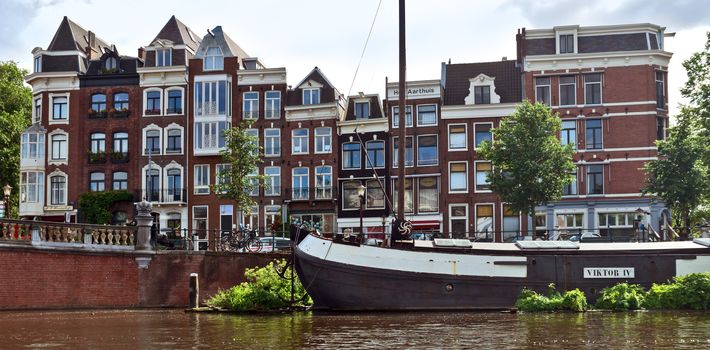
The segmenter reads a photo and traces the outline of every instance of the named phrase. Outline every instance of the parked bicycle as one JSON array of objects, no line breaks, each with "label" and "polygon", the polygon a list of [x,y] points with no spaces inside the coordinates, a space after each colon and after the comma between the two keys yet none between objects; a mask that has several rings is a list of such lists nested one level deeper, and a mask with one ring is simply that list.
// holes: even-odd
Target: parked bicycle
[{"label": "parked bicycle", "polygon": [[221,247],[223,251],[237,252],[246,251],[255,253],[261,251],[262,247],[262,243],[257,236],[256,230],[247,230],[241,231],[224,232],[221,238]]}]

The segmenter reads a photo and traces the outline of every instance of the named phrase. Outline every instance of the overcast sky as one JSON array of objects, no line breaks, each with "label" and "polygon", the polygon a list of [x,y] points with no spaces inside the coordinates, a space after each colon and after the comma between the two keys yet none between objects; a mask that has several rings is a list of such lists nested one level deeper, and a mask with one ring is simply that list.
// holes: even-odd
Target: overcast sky
[{"label": "overcast sky", "polygon": [[[391,81],[397,81],[397,0],[383,0],[366,53],[352,90],[351,84],[365,40],[380,0],[339,1],[335,0],[182,1],[177,0],[0,0],[3,17],[0,23],[0,60],[14,60],[29,71],[32,62],[31,50],[35,47],[47,47],[64,15],[118,48],[121,54],[135,55],[138,47],[148,45],[173,13],[199,35],[218,25],[250,55],[259,57],[269,67],[287,67],[289,84],[296,84],[315,66],[319,66],[341,92],[354,94],[360,91],[384,94],[385,77],[389,76]],[[503,58],[515,59],[515,34],[519,28],[546,28],[565,24],[596,25],[649,22],[668,27],[667,31],[677,33],[675,37],[666,39],[666,50],[673,52],[669,81],[671,106],[675,107],[680,100],[678,90],[686,79],[681,62],[704,47],[705,32],[710,30],[710,2],[705,0],[604,0],[588,1],[566,0],[509,0],[495,1],[473,0],[408,0],[407,5],[407,75],[409,80],[440,78],[440,63],[450,59],[454,63],[491,61]]]}]

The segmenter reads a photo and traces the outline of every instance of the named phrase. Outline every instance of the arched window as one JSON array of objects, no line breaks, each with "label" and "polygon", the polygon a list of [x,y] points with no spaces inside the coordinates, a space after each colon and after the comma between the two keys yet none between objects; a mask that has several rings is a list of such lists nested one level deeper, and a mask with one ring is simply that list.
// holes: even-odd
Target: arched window
[{"label": "arched window", "polygon": [[154,154],[159,154],[161,149],[160,144],[160,134],[161,134],[160,130],[146,130],[146,143],[145,154],[151,153]]},{"label": "arched window", "polygon": [[113,108],[114,108],[116,112],[127,112],[129,108],[129,97],[128,93],[116,93],[114,96],[114,103]]},{"label": "arched window", "polygon": [[160,115],[162,110],[161,99],[161,91],[146,91],[146,102],[145,115]]},{"label": "arched window", "polygon": [[182,171],[178,168],[171,168],[173,169],[168,169],[166,173],[167,177],[167,193],[168,197],[165,201],[172,202],[178,202],[182,201],[182,188],[181,175]]},{"label": "arched window", "polygon": [[168,98],[167,114],[182,114],[182,90],[168,90]]},{"label": "arched window", "polygon": [[178,129],[169,129],[167,132],[167,144],[166,153],[178,153],[182,152],[182,130]]},{"label": "arched window", "polygon": [[384,157],[384,141],[370,141],[366,143],[367,158],[365,162],[366,164],[366,168],[373,168],[373,166],[376,168],[384,167],[385,162]]},{"label": "arched window", "polygon": [[113,135],[113,147],[112,151],[115,153],[120,153],[124,154],[128,153],[128,133],[124,132],[115,132]]},{"label": "arched window", "polygon": [[66,205],[66,177],[62,175],[55,175],[50,177],[50,205]]},{"label": "arched window", "polygon": [[113,181],[112,186],[113,190],[127,190],[128,186],[128,177],[127,172],[118,171],[113,173]]},{"label": "arched window", "polygon": [[146,169],[145,173],[146,199],[149,201],[159,201],[160,197],[160,170],[156,169]]},{"label": "arched window", "polygon": [[99,94],[93,94],[91,97],[91,111],[89,112],[95,113],[99,113],[106,112],[106,95],[101,93],[97,93]]},{"label": "arched window", "polygon": [[94,172],[90,173],[90,191],[96,192],[100,192],[105,190],[105,174],[101,172]]},{"label": "arched window", "polygon": [[117,69],[117,65],[118,61],[117,58],[113,57],[108,57],[105,61],[105,69],[108,70],[113,70]]},{"label": "arched window", "polygon": [[90,135],[90,147],[91,153],[98,153],[105,152],[106,150],[106,141],[105,134],[100,132],[95,132]]}]

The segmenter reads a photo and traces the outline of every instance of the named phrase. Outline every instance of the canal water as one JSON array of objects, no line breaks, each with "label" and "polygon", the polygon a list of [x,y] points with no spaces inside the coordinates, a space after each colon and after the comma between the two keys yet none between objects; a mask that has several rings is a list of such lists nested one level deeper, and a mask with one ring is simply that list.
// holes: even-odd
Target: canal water
[{"label": "canal water", "polygon": [[265,315],[189,314],[175,310],[145,311],[12,312],[0,312],[0,349],[30,348],[53,349],[266,349],[405,349],[510,348],[514,349],[537,348],[637,349],[642,348],[710,349],[710,312],[651,312],[611,313],[593,312],[582,314],[436,313],[380,313],[324,314],[305,313]]}]

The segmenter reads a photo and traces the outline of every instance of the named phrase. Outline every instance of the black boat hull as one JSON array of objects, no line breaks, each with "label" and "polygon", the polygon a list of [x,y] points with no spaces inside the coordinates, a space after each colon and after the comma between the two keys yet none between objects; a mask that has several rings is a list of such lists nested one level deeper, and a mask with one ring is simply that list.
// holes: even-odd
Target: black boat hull
[{"label": "black boat hull", "polygon": [[[516,299],[524,286],[544,293],[550,283],[555,283],[559,290],[579,289],[585,292],[589,300],[594,301],[602,288],[621,282],[637,283],[648,287],[653,283],[663,283],[677,275],[678,261],[696,262],[700,253],[708,254],[708,249],[684,250],[669,252],[650,251],[646,252],[620,253],[611,251],[589,252],[572,251],[566,252],[519,252],[519,257],[524,257],[523,262],[507,262],[525,269],[525,277],[478,276],[442,273],[418,272],[351,264],[323,259],[296,246],[296,270],[304,286],[313,299],[315,309],[344,310],[462,310],[508,309],[514,307]],[[616,276],[609,278],[591,278],[585,275],[585,269],[614,269],[622,267],[627,271],[633,271],[633,277]],[[710,265],[701,260],[700,270],[710,271]],[[349,254],[357,253],[357,247],[351,249]],[[382,249],[384,254],[390,249]],[[416,257],[417,252],[409,252]],[[453,260],[457,254],[451,254]]]}]

